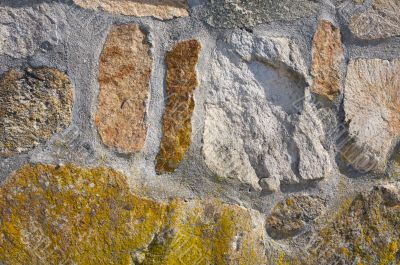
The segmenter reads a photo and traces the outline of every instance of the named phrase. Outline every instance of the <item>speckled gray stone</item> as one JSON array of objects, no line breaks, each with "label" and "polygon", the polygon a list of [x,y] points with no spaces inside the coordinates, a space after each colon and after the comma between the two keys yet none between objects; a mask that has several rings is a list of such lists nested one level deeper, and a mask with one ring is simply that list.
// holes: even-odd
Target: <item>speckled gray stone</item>
[{"label": "speckled gray stone", "polygon": [[295,0],[282,0],[278,1],[272,0],[252,1],[244,0],[236,0],[232,1],[226,0],[211,0],[209,4],[210,7],[205,19],[212,26],[223,28],[230,28],[234,27],[247,28],[263,23],[280,20],[292,20],[312,15],[316,10],[318,5],[315,1]]}]

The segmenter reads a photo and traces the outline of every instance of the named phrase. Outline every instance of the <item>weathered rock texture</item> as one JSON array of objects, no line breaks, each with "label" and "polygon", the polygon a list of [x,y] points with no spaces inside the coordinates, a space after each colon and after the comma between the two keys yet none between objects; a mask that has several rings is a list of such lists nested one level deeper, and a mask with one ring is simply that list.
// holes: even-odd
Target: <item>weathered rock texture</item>
[{"label": "weathered rock texture", "polygon": [[111,30],[104,45],[100,60],[99,76],[100,92],[98,98],[98,102],[97,111],[95,119],[99,133],[105,145],[116,148],[120,153],[127,153],[138,152],[143,148],[147,131],[147,127],[145,123],[146,103],[149,92],[149,81],[151,73],[151,68],[152,60],[150,56],[149,46],[146,42],[144,33],[137,27],[139,26],[132,24],[114,26]]},{"label": "weathered rock texture", "polygon": [[2,75],[0,82],[0,156],[6,157],[25,152],[30,150],[49,139],[54,134],[60,132],[70,124],[72,112],[73,92],[69,78],[63,73],[56,69],[43,67],[34,69],[28,68],[24,70],[12,69]]},{"label": "weathered rock texture", "polygon": [[378,39],[391,37],[400,35],[400,18],[398,12],[400,9],[400,2],[397,0],[373,0],[372,6],[364,12],[356,15],[352,18],[349,25],[350,29],[358,38],[365,39]]},{"label": "weathered rock texture", "polygon": [[270,216],[267,217],[266,226],[267,231],[272,238],[279,239],[294,236],[303,231],[308,223],[316,219],[325,209],[325,204],[323,200],[317,196],[299,195],[297,196],[291,197],[282,202],[279,202],[272,211]]},{"label": "weathered rock texture", "polygon": [[400,265],[400,67],[399,0],[57,0],[0,0],[0,265],[98,265]]},{"label": "weathered rock texture", "polygon": [[[358,59],[349,62],[345,87],[344,108],[346,115],[346,120],[349,124],[349,133],[355,140],[359,147],[359,152],[363,152],[367,155],[372,154],[376,161],[376,168],[371,168],[383,173],[392,149],[397,141],[400,134],[400,97],[399,93],[400,89],[400,59],[392,60],[392,61],[377,59]],[[361,167],[371,167],[370,163],[360,164]]]},{"label": "weathered rock texture", "polygon": [[279,20],[292,20],[312,15],[316,10],[318,6],[316,2],[305,0],[284,0],[278,1],[270,0],[256,1],[238,0],[234,1],[222,0],[210,1],[208,12],[205,18],[208,24],[216,27],[227,28],[238,27],[243,28],[252,27],[259,24]]},{"label": "weathered rock texture", "polygon": [[191,119],[194,108],[193,92],[198,84],[196,71],[196,67],[198,60],[201,47],[200,43],[196,40],[188,40],[177,44],[172,50],[167,53],[165,60],[167,66],[166,81],[167,90],[166,99],[166,105],[163,117],[163,135],[161,141],[159,154],[156,159],[156,169],[159,173],[172,172],[179,166],[190,146],[192,129]]},{"label": "weathered rock texture", "polygon": [[128,264],[226,264],[265,264],[263,240],[264,235],[262,218],[239,206],[224,204],[216,200],[184,202],[180,200],[173,200],[169,202],[157,202],[131,194],[124,177],[112,170],[98,168],[92,169],[82,169],[71,166],[58,167],[43,165],[26,165],[14,174],[0,189],[0,261],[9,264]]},{"label": "weathered rock texture", "polygon": [[57,26],[51,16],[47,16],[45,15],[51,11],[51,7],[47,4],[43,4],[39,6],[35,6],[23,9],[16,8],[12,8],[5,6],[0,6],[0,55],[7,55],[16,58],[20,58],[34,54],[44,43],[54,44],[58,42]]},{"label": "weathered rock texture", "polygon": [[74,0],[75,3],[85,8],[96,9],[102,9],[109,12],[116,14],[120,14],[130,16],[139,16],[137,17],[151,16],[160,19],[171,19],[175,17],[184,17],[188,16],[188,8],[186,0]]},{"label": "weathered rock texture", "polygon": [[260,179],[269,178],[273,179],[275,186],[282,182],[286,184],[303,183],[312,180],[320,179],[329,176],[331,171],[331,165],[327,152],[319,140],[324,136],[321,122],[316,115],[316,111],[305,99],[305,90],[306,86],[304,64],[296,44],[285,38],[254,38],[249,34],[242,32],[231,37],[230,44],[221,42],[213,56],[215,58],[211,63],[212,84],[207,92],[206,110],[203,151],[207,165],[216,175],[225,178],[237,179],[250,185],[255,189],[272,189],[264,185],[266,181],[258,183]]},{"label": "weathered rock texture", "polygon": [[312,56],[312,65],[313,85],[311,91],[317,94],[322,95],[331,100],[335,99],[337,95],[341,90],[341,67],[344,62],[343,48],[341,38],[340,29],[334,26],[331,22],[324,20],[319,22],[318,27],[313,39]]}]

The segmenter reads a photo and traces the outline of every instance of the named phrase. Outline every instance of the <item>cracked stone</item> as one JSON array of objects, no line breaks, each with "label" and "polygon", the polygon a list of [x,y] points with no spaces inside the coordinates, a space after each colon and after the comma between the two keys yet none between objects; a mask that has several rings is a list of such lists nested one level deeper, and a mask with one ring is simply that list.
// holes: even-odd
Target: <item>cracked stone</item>
[{"label": "cracked stone", "polygon": [[135,16],[139,17],[150,16],[163,20],[167,19],[171,19],[175,17],[185,17],[189,15],[187,1],[185,0],[142,0],[138,1],[126,0],[73,0],[76,4],[84,8],[95,9],[101,9],[115,14],[119,14],[129,16]]},{"label": "cracked stone", "polygon": [[372,40],[392,37],[400,35],[400,16],[397,14],[400,9],[400,2],[397,0],[373,0],[372,6],[365,11],[352,17],[349,25],[350,29],[354,35],[361,39],[367,39]]},{"label": "cracked stone", "polygon": [[150,48],[145,39],[146,35],[141,31],[137,25],[131,24],[113,26],[108,35],[100,57],[99,76],[100,94],[99,92],[97,110],[95,120],[99,133],[104,144],[109,147],[114,148],[119,152],[124,153],[131,153],[141,151],[145,142],[147,131],[147,127],[145,122],[146,104],[149,92],[149,82],[151,73],[152,59],[150,55]]},{"label": "cracked stone", "polygon": [[380,186],[376,186],[372,190],[360,193],[353,197],[343,200],[332,217],[322,223],[320,227],[311,238],[307,251],[309,254],[304,264],[350,264],[357,260],[359,264],[394,264],[399,261],[398,253],[399,249],[398,241],[400,237],[399,221],[400,213],[400,205],[399,200],[400,188],[399,183],[393,183]]},{"label": "cracked stone", "polygon": [[162,127],[163,135],[161,141],[159,154],[156,159],[156,169],[158,173],[173,172],[180,164],[190,146],[191,140],[192,128],[191,119],[194,108],[193,92],[198,84],[196,71],[196,67],[199,57],[201,46],[197,40],[189,40],[178,43],[172,50],[167,53],[165,60],[167,66],[166,81],[166,105],[163,117],[163,123]]},{"label": "cracked stone", "polygon": [[0,80],[0,130],[1,134],[0,139],[0,155],[7,157],[29,151],[38,145],[47,141],[53,134],[61,132],[70,125],[72,113],[73,93],[72,87],[69,78],[63,73],[56,69],[43,67],[34,69],[28,68],[24,70],[14,69],[10,70],[3,75]]}]

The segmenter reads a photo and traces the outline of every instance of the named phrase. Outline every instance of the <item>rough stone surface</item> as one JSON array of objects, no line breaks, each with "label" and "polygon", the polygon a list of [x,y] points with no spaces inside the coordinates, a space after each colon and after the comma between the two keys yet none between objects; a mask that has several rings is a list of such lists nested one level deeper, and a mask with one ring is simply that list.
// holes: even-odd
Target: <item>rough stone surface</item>
[{"label": "rough stone surface", "polygon": [[57,26],[54,22],[52,16],[45,16],[46,13],[50,12],[51,8],[48,4],[43,4],[39,6],[35,6],[23,9],[13,8],[0,5],[0,54],[7,55],[16,58],[20,58],[31,55],[45,43],[58,43]]},{"label": "rough stone surface", "polygon": [[222,0],[217,0],[213,1],[210,1],[208,12],[205,18],[208,24],[216,27],[227,28],[237,27],[242,28],[252,27],[259,24],[280,20],[292,20],[304,17],[310,16],[317,10],[318,5],[315,1],[301,0],[297,0],[293,1],[289,0],[273,1],[275,0],[254,1],[238,0],[234,1]]},{"label": "rough stone surface", "polygon": [[99,133],[105,145],[116,148],[120,153],[127,153],[138,152],[143,148],[147,131],[147,127],[145,123],[146,103],[149,92],[149,81],[151,73],[151,68],[152,60],[150,56],[149,46],[146,42],[144,33],[140,30],[138,26],[133,24],[115,26],[111,29],[104,46],[100,59],[99,77],[100,91],[98,98],[98,102],[97,111],[95,119]]},{"label": "rough stone surface", "polygon": [[[327,152],[319,140],[323,135],[322,125],[313,108],[307,101],[305,97],[306,77],[304,77],[304,64],[295,44],[284,38],[252,38],[249,34],[241,33],[232,35],[231,42],[231,47],[226,43],[220,43],[211,65],[212,83],[207,95],[203,153],[208,167],[220,177],[237,179],[244,183],[250,184],[256,190],[260,190],[259,179],[272,178],[286,184],[302,183],[306,181],[319,179],[329,176],[331,171],[331,165]],[[235,56],[236,52],[240,57]]]},{"label": "rough stone surface", "polygon": [[[5,96],[0,86],[0,126],[13,123],[14,132],[8,134],[0,129],[0,265],[80,264],[229,265],[400,265],[399,204],[400,193],[399,90],[400,36],[397,32],[399,4],[397,0],[198,0],[176,1],[130,0],[0,0],[0,83],[23,91],[17,97]],[[49,108],[44,99],[61,100],[56,91],[71,91],[70,79],[73,89],[68,104]],[[18,149],[2,140],[7,137],[25,146]],[[38,68],[47,70],[44,79],[38,77]],[[17,107],[10,108],[4,101],[14,102]],[[47,80],[49,76],[58,80],[55,85]],[[44,137],[36,141],[31,137]]]},{"label": "rough stone surface", "polygon": [[400,9],[400,2],[397,0],[373,0],[371,7],[366,10],[366,11],[356,15],[352,18],[349,25],[350,29],[354,35],[361,39],[378,39],[391,37],[400,35],[400,18],[398,14],[398,10]]},{"label": "rough stone surface", "polygon": [[116,14],[120,14],[130,16],[137,16],[139,17],[150,16],[154,17],[158,19],[171,19],[175,17],[184,17],[188,16],[188,8],[186,0],[115,0],[74,0],[75,3],[85,8],[96,9],[102,9],[109,12]]},{"label": "rough stone surface", "polygon": [[179,264],[229,264],[232,260],[237,264],[265,264],[265,260],[263,243],[264,235],[262,219],[252,212],[239,206],[224,204],[216,200],[194,200],[187,202],[178,199],[167,202],[158,202],[137,196],[131,193],[124,176],[112,170],[99,168],[89,169],[77,168],[70,165],[58,167],[45,165],[27,165],[16,171],[0,190],[0,261],[9,264],[106,264]]},{"label": "rough stone surface", "polygon": [[[346,115],[346,120],[349,124],[349,132],[351,136],[355,138],[356,144],[363,147],[365,152],[369,153],[375,157],[377,163],[374,169],[379,172],[383,172],[386,166],[388,158],[400,134],[400,103],[399,99],[400,83],[400,59],[392,60],[392,61],[377,59],[359,59],[349,62],[345,87],[344,108]],[[367,164],[364,166],[371,166]]]},{"label": "rough stone surface", "polygon": [[161,141],[159,154],[156,159],[156,169],[158,173],[173,172],[179,165],[190,146],[192,129],[191,119],[194,107],[194,103],[193,94],[194,90],[198,84],[196,71],[196,67],[198,60],[201,47],[200,43],[196,40],[188,40],[177,44],[172,50],[167,53],[165,60],[167,66],[166,81],[167,90],[166,99],[166,105],[163,117],[163,135]]},{"label": "rough stone surface", "polygon": [[271,213],[267,218],[266,223],[266,229],[269,235],[275,239],[280,239],[294,236],[303,231],[308,223],[316,219],[325,209],[325,202],[320,198],[316,196],[298,195],[289,198],[282,202],[279,202],[274,208]]},{"label": "rough stone surface", "polygon": [[24,70],[13,69],[3,74],[0,80],[0,156],[6,157],[25,152],[30,150],[49,139],[54,134],[60,132],[70,125],[71,120],[73,96],[73,90],[69,79],[65,74],[54,68],[38,68],[34,69],[28,68]]},{"label": "rough stone surface", "polygon": [[340,69],[344,61],[343,48],[341,38],[340,29],[336,27],[330,22],[326,20],[319,21],[318,27],[313,39],[312,58],[312,68],[313,84],[311,91],[317,94],[322,95],[333,101],[341,90],[341,76]]}]

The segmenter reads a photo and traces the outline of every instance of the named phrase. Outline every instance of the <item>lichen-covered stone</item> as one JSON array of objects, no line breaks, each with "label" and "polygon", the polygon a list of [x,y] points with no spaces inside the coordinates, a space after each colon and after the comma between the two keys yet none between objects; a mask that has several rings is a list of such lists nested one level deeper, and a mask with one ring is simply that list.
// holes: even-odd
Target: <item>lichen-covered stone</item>
[{"label": "lichen-covered stone", "polygon": [[400,258],[398,254],[400,249],[400,203],[399,199],[400,191],[400,187],[398,183],[396,184],[388,184],[375,187],[372,191],[357,195],[354,199],[346,200],[331,220],[323,223],[321,227],[316,233],[311,240],[307,250],[311,255],[306,258],[304,264],[363,264],[367,265],[384,264],[399,264]]},{"label": "lichen-covered stone", "polygon": [[303,60],[295,42],[283,37],[256,37],[244,32],[232,34],[229,42],[219,41],[210,64],[210,82],[206,96],[205,119],[203,154],[207,165],[217,176],[228,179],[234,179],[249,185],[256,190],[264,189],[271,190],[266,183],[268,178],[273,179],[275,185],[303,183],[312,180],[322,179],[330,175],[331,167],[328,154],[321,142],[324,134],[321,122],[317,116],[316,111],[305,99],[305,89],[308,80]]},{"label": "lichen-covered stone", "polygon": [[351,137],[353,137],[360,153],[371,154],[376,160],[377,164],[374,169],[378,172],[383,172],[386,166],[388,157],[400,134],[400,103],[399,99],[400,83],[400,59],[392,60],[392,61],[377,59],[356,59],[349,62],[345,85],[344,102],[344,107],[346,120],[349,124],[349,132]]},{"label": "lichen-covered stone", "polygon": [[364,39],[378,39],[391,37],[400,35],[400,16],[397,14],[400,9],[400,2],[397,0],[373,0],[372,5],[366,11],[356,15],[352,17],[349,26],[353,34],[359,38]]},{"label": "lichen-covered stone", "polygon": [[46,141],[54,134],[59,132],[68,127],[71,121],[72,112],[73,92],[69,78],[63,73],[56,69],[43,67],[34,69],[28,68],[24,70],[12,69],[4,73],[0,80],[0,156],[6,157],[25,152]]},{"label": "lichen-covered stone", "polygon": [[163,134],[161,141],[159,154],[156,159],[156,169],[158,173],[173,172],[180,164],[190,146],[192,129],[191,119],[194,108],[193,92],[198,84],[196,71],[196,67],[199,57],[201,46],[197,40],[188,40],[179,43],[170,51],[167,54],[165,59],[167,67],[166,80],[166,106],[164,111],[162,128]]},{"label": "lichen-covered stone", "polygon": [[280,239],[294,236],[303,231],[308,223],[316,219],[325,209],[325,201],[316,196],[302,195],[297,195],[289,198],[282,202],[279,202],[274,208],[271,213],[267,218],[266,223],[266,230],[271,237],[275,239]]},{"label": "lichen-covered stone", "polygon": [[100,58],[99,75],[100,92],[98,98],[98,102],[97,111],[95,119],[98,130],[102,140],[105,145],[115,148],[122,153],[130,153],[139,151],[143,148],[147,131],[147,127],[145,121],[146,103],[149,91],[149,82],[151,71],[152,60],[150,56],[149,46],[146,42],[144,33],[140,30],[138,26],[133,24],[113,26],[107,38]]},{"label": "lichen-covered stone", "polygon": [[98,9],[102,9],[112,13],[130,16],[136,16],[141,17],[148,16],[152,16],[159,19],[171,19],[175,17],[184,17],[188,16],[188,9],[187,0],[139,0],[141,1],[133,0],[74,0],[75,4],[82,6],[83,8]]},{"label": "lichen-covered stone", "polygon": [[264,236],[262,219],[260,215],[241,207],[210,200],[194,200],[186,202],[178,199],[167,202],[157,202],[131,194],[125,178],[113,170],[97,168],[93,169],[77,168],[73,166],[39,165],[25,165],[12,175],[0,189],[0,263],[11,264],[145,264],[236,264],[251,265],[266,264],[263,241]]},{"label": "lichen-covered stone", "polygon": [[255,26],[259,24],[280,20],[292,20],[312,15],[317,10],[318,5],[315,1],[301,0],[282,0],[278,1],[272,0],[255,1],[241,0],[234,1],[222,0],[215,0],[210,2],[209,0],[208,11],[205,17],[207,23],[215,27],[226,28],[238,27],[241,28],[247,28]]},{"label": "lichen-covered stone", "polygon": [[334,26],[331,22],[325,20],[319,21],[318,27],[313,39],[312,58],[312,64],[313,86],[311,87],[311,91],[317,94],[322,95],[333,101],[341,89],[341,80],[340,67],[344,62],[343,49],[341,39],[340,29]]},{"label": "lichen-covered stone", "polygon": [[40,48],[41,44],[46,42],[52,44],[59,42],[58,35],[58,28],[51,15],[46,15],[52,12],[52,7],[47,3],[43,3],[32,6],[16,8],[13,8],[5,6],[0,6],[0,55],[7,55],[16,58],[21,58],[32,55]]}]

